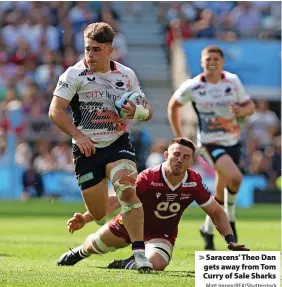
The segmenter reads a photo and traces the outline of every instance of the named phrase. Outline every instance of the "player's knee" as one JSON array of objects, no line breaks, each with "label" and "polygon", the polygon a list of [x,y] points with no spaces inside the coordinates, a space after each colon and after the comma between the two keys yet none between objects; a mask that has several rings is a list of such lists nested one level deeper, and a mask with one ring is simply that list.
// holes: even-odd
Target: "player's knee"
[{"label": "player's knee", "polygon": [[135,202],[139,202],[138,198],[137,197],[136,192],[134,188],[126,188],[122,193],[120,197],[120,200],[124,202],[130,203]]},{"label": "player's knee", "polygon": [[234,191],[239,190],[243,177],[241,173],[237,173],[235,174],[234,174],[232,178],[230,180],[230,186]]},{"label": "player's knee", "polygon": [[169,262],[167,262],[160,256],[158,255],[160,254],[153,254],[148,258],[150,262],[151,262],[153,266],[153,270],[158,271],[162,271],[167,267],[168,263]]}]

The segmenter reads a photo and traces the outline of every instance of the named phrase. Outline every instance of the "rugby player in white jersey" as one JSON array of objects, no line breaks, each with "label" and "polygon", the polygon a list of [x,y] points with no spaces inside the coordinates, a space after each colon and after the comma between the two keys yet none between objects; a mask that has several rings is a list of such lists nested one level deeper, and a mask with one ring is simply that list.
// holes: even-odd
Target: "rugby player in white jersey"
[{"label": "rugby player in white jersey", "polygon": [[[190,205],[194,200],[211,217],[221,235],[225,238],[228,249],[238,251],[245,251],[250,250],[243,245],[237,244],[227,217],[225,213],[216,201],[214,200],[209,191],[202,182],[201,175],[190,168],[194,160],[195,148],[193,142],[185,138],[175,138],[170,143],[168,149],[164,154],[165,162],[159,165],[147,169],[138,174],[136,185],[137,194],[143,204],[144,212],[144,236],[146,248],[146,255],[152,264],[154,270],[164,270],[171,261],[174,246],[178,233],[178,226],[183,213]],[[102,227],[96,233],[88,235],[82,245],[68,251],[60,256],[56,265],[63,266],[74,265],[78,262],[90,256],[90,254],[102,254],[115,251],[116,249],[128,246],[131,242],[128,233],[124,227],[121,213]],[[87,223],[93,220],[87,211],[85,214],[77,213],[68,221],[68,229],[71,233],[82,228]],[[108,268],[117,269],[135,269],[136,265],[133,257],[123,260],[117,260],[110,264]],[[111,204],[118,206],[118,202],[111,196]]]},{"label": "rugby player in white jersey", "polygon": [[[108,198],[108,179],[112,182],[121,206],[123,222],[131,238],[133,254],[137,263],[137,269],[141,272],[149,271],[153,267],[145,256],[143,234],[143,222],[144,218],[142,204],[136,195],[135,182],[137,175],[134,150],[130,142],[126,130],[126,120],[120,117],[114,107],[114,103],[123,94],[130,91],[139,93],[142,98],[138,100],[138,106],[129,100],[122,108],[127,114],[127,119],[135,119],[141,121],[148,121],[152,116],[152,109],[141,89],[137,78],[133,70],[110,59],[113,50],[112,45],[115,33],[112,27],[105,23],[101,22],[91,24],[84,29],[85,58],[66,70],[59,78],[49,110],[49,116],[61,130],[71,136],[73,140],[73,153],[76,175],[86,207],[93,218],[98,224],[103,225],[106,221]],[[66,111],[69,105],[72,111],[73,121],[69,117]]]},{"label": "rugby player in white jersey", "polygon": [[[207,162],[214,166],[216,172],[215,195],[215,199],[225,208],[236,239],[237,235],[235,224],[235,205],[236,197],[242,181],[242,174],[238,167],[240,156],[240,132],[238,120],[246,117],[252,114],[255,109],[255,105],[246,92],[238,76],[223,70],[224,62],[224,56],[222,50],[216,46],[209,46],[202,50],[201,61],[201,65],[204,72],[191,79],[186,80],[175,92],[169,102],[168,109],[168,117],[175,136],[184,136],[181,125],[180,108],[191,100],[199,120],[199,134],[200,152]],[[210,218],[207,216],[204,224],[200,231],[205,241],[205,250],[214,250],[213,235],[213,225]],[[225,188],[227,193],[226,198],[224,195]]]}]

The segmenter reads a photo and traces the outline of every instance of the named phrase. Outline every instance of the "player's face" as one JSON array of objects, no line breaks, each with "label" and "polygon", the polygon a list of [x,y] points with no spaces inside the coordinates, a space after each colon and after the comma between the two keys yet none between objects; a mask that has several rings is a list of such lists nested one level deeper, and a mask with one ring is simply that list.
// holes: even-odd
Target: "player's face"
[{"label": "player's face", "polygon": [[175,143],[169,147],[167,153],[166,151],[164,155],[167,162],[167,167],[172,174],[176,176],[178,176],[184,174],[187,169],[193,164],[193,151],[191,148]]},{"label": "player's face", "polygon": [[102,70],[103,71],[105,67],[108,63],[113,50],[111,44],[105,43],[100,43],[98,42],[85,37],[84,39],[85,45],[85,58],[88,65],[91,69],[91,70],[98,71]]},{"label": "player's face", "polygon": [[220,73],[224,65],[224,61],[220,54],[215,52],[207,52],[203,54],[202,53],[201,61],[201,65],[205,73]]}]

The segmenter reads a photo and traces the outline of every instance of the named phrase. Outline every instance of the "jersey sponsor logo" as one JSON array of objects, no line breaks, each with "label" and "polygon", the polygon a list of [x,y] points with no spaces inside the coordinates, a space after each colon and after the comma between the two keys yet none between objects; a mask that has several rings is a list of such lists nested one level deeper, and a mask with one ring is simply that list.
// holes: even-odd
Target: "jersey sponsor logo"
[{"label": "jersey sponsor logo", "polygon": [[116,84],[116,89],[119,90],[125,91],[125,89],[124,85],[125,85],[123,81],[119,80],[118,79],[116,83],[115,86]]},{"label": "jersey sponsor logo", "polygon": [[205,96],[206,95],[206,91],[199,91],[199,95],[201,96]]},{"label": "jersey sponsor logo", "polygon": [[123,132],[126,130],[126,125],[124,120],[119,117],[115,111],[109,110],[104,105],[104,103],[100,102],[80,102],[81,119],[79,123],[78,128],[82,129],[86,129],[93,130],[93,135],[100,135],[113,134]]},{"label": "jersey sponsor logo", "polygon": [[161,195],[161,193],[156,193],[156,197],[159,198]]},{"label": "jersey sponsor logo", "polygon": [[[155,216],[160,219],[168,219],[173,217],[176,216],[179,211],[181,206],[180,205],[179,203],[160,202],[157,206],[156,209],[158,210],[154,211]],[[160,212],[167,212],[165,211],[169,211],[173,214],[167,215],[161,215]]]},{"label": "jersey sponsor logo", "polygon": [[58,85],[64,87],[64,88],[68,88],[68,84],[65,82],[61,80],[58,82]]},{"label": "jersey sponsor logo", "polygon": [[95,77],[91,78],[87,77],[87,80],[91,82],[95,81]]},{"label": "jersey sponsor logo", "polygon": [[233,90],[229,87],[227,87],[225,91],[225,95],[230,95],[232,91]]},{"label": "jersey sponsor logo", "polygon": [[152,180],[151,185],[153,186],[160,187],[164,186],[163,183],[153,182]]},{"label": "jersey sponsor logo", "polygon": [[127,153],[133,156],[135,156],[135,154],[136,153],[125,150],[120,150],[119,153]]},{"label": "jersey sponsor logo", "polygon": [[183,187],[193,187],[197,186],[197,183],[195,182],[185,182],[187,183],[183,183],[182,186]]},{"label": "jersey sponsor logo", "polygon": [[91,99],[104,98],[108,99],[112,101],[117,101],[120,96],[117,95],[104,90],[105,89],[96,89],[86,93],[85,95],[87,99]]},{"label": "jersey sponsor logo", "polygon": [[180,197],[180,201],[181,200],[189,199],[191,196],[191,194],[188,194],[182,193]]},{"label": "jersey sponsor logo", "polygon": [[169,202],[175,201],[173,200],[179,195],[177,194],[172,193],[170,194],[166,194],[167,200]]},{"label": "jersey sponsor logo", "polygon": [[119,80],[116,82],[116,86],[120,88],[120,87],[124,86],[124,82],[123,82]]}]

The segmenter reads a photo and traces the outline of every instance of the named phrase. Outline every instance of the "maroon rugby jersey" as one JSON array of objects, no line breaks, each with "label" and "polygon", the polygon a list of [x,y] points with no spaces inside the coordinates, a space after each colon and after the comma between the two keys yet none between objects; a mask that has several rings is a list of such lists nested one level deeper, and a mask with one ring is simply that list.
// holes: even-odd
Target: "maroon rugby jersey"
[{"label": "maroon rugby jersey", "polygon": [[[181,183],[173,188],[166,178],[163,164],[156,167],[147,169],[139,174],[136,181],[137,187],[137,194],[143,205],[144,213],[144,240],[146,241],[155,238],[163,238],[169,240],[173,246],[177,235],[179,221],[185,209],[195,200],[202,207],[209,204],[211,202],[212,198],[208,189],[202,184],[202,180],[200,174],[190,169],[188,169]],[[122,221],[122,215],[120,212],[116,217],[111,220],[109,224],[109,228],[116,236],[124,238],[129,243],[130,239]]]},{"label": "maroon rugby jersey", "polygon": [[173,241],[174,241],[177,235],[177,226],[184,211],[194,200],[201,206],[208,205],[212,199],[209,191],[202,183],[202,179],[199,173],[196,172],[191,169],[188,169],[181,183],[177,186],[173,187],[169,182],[166,177],[163,164],[156,167],[147,169],[139,174],[137,180],[137,194],[140,200],[143,204],[144,214],[144,234],[146,238],[148,234],[152,238],[156,237],[167,238],[172,237]]}]

